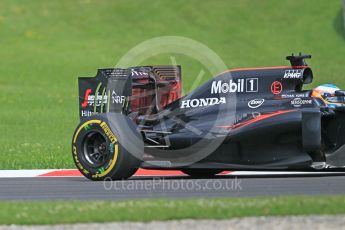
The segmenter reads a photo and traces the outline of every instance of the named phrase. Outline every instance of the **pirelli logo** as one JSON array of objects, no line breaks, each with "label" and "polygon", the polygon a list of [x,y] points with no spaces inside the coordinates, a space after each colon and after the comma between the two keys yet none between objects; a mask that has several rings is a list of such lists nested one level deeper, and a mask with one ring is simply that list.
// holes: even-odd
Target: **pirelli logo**
[{"label": "pirelli logo", "polygon": [[100,125],[100,126],[103,130],[108,138],[110,139],[111,143],[115,144],[117,141],[117,139],[109,127],[105,122],[102,122]]}]

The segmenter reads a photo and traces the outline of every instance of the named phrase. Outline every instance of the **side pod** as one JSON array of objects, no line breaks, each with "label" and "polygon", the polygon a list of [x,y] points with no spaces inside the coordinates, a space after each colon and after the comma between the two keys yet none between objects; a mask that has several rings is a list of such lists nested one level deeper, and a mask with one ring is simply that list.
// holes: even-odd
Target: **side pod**
[{"label": "side pod", "polygon": [[308,152],[312,152],[320,149],[321,147],[321,113],[319,109],[304,109],[306,110],[302,110],[302,140],[303,148]]}]

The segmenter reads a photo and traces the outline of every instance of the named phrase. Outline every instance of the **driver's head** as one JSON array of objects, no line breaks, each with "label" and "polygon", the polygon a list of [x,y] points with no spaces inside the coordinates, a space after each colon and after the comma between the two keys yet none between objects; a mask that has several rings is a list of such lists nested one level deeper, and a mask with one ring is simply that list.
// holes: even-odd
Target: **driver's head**
[{"label": "driver's head", "polygon": [[315,92],[319,94],[324,97],[334,96],[335,95],[335,91],[340,90],[336,85],[332,84],[324,84],[322,85],[321,85],[313,89],[313,92]]},{"label": "driver's head", "polygon": [[340,102],[342,105],[344,102],[344,98],[339,98],[335,96],[335,91],[340,90],[336,85],[332,84],[323,84],[313,89],[312,94],[311,96],[313,97],[322,99],[328,106],[333,107],[339,106]]}]

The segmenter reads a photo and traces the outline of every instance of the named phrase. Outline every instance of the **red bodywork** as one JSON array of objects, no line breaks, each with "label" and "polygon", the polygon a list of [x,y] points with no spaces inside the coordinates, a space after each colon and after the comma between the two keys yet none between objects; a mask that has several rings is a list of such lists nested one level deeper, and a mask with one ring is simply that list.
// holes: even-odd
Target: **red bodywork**
[{"label": "red bodywork", "polygon": [[[181,82],[180,69],[168,67],[160,66],[162,67],[154,67],[153,76],[148,75],[144,76],[137,76],[133,77],[132,94],[130,99],[131,109],[132,112],[137,112],[140,114],[145,114],[147,115],[155,113],[159,110],[163,108],[168,104],[180,98],[182,93],[182,86]],[[157,106],[155,106],[155,97],[157,97]]]}]

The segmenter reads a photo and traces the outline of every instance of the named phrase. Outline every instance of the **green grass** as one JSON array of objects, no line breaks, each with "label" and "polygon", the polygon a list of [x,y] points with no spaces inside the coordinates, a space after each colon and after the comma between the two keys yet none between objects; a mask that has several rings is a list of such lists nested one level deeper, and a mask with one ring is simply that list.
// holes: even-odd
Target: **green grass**
[{"label": "green grass", "polygon": [[322,196],[308,197],[303,197],[241,198],[225,198],[203,199],[170,200],[162,199],[130,201],[70,201],[28,202],[24,201],[20,202],[0,202],[1,207],[0,212],[0,224],[54,224],[90,222],[131,221],[171,220],[188,219],[227,219],[236,217],[259,216],[305,215],[320,214],[318,215],[337,214],[345,214],[345,197],[341,196],[321,197]]},{"label": "green grass", "polygon": [[[344,64],[345,58],[345,35],[341,13],[341,2],[337,0],[328,1],[320,0],[281,1],[271,0],[212,1],[200,0],[155,0],[80,1],[56,0],[46,1],[42,0],[28,1],[1,0],[0,5],[0,130],[0,144],[1,148],[0,169],[39,168],[67,168],[74,167],[70,152],[70,139],[78,120],[77,76],[94,76],[97,68],[113,66],[127,51],[140,42],[158,36],[169,35],[189,37],[203,43],[216,52],[230,68],[236,67],[278,65],[285,64],[284,55],[300,51],[313,54],[313,59],[309,62],[315,71],[315,85],[326,82],[334,82],[345,88]],[[200,69],[200,64],[180,55],[176,55],[178,63],[182,65],[185,91],[189,90]],[[170,64],[170,54],[154,57],[141,64]],[[203,81],[212,76],[206,75]]]}]

